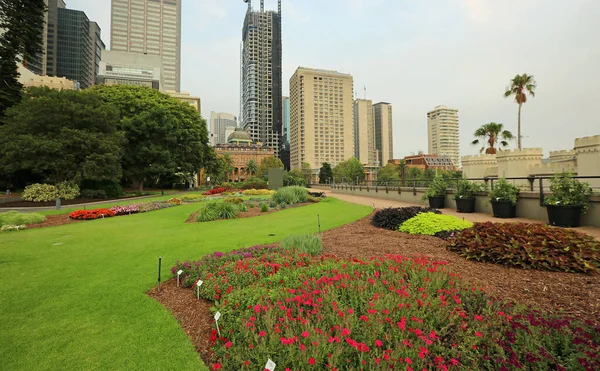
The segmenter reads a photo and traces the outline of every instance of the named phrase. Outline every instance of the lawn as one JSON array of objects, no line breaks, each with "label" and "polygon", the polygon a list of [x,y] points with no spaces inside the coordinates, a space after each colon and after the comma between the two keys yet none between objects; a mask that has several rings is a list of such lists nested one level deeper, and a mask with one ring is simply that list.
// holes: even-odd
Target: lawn
[{"label": "lawn", "polygon": [[159,304],[144,294],[156,284],[157,262],[159,256],[163,257],[163,274],[167,275],[171,266],[178,260],[200,258],[204,254],[277,241],[292,233],[317,232],[317,214],[321,215],[321,227],[324,231],[350,222],[370,214],[371,208],[328,198],[327,202],[287,210],[255,218],[188,224],[183,223],[200,204],[190,204],[148,213],[5,234],[0,235],[0,324],[0,357],[3,369],[14,370],[98,369],[141,370],[206,370],[190,342],[173,317]]}]

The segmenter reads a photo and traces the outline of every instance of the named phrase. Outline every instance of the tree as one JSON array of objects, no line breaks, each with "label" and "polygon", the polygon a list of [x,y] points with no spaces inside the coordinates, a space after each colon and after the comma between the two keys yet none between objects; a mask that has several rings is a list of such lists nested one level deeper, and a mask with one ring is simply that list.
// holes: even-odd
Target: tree
[{"label": "tree", "polygon": [[44,18],[46,7],[43,0],[0,0],[0,29],[5,31],[0,35],[0,117],[2,117],[7,109],[20,102],[22,85],[18,80],[19,75],[17,71],[19,61],[22,59],[25,64],[41,53]]},{"label": "tree", "polygon": [[330,164],[326,162],[325,161],[320,169],[319,174],[319,182],[320,184],[324,184],[332,182],[333,178],[333,171]]},{"label": "tree", "polygon": [[[222,156],[216,156],[216,160],[211,162],[207,165],[206,172],[207,177],[209,177],[212,184],[220,184],[228,181],[230,173],[233,171],[233,160],[230,155],[227,153]],[[211,147],[209,150],[214,153],[214,151]]]},{"label": "tree", "polygon": [[336,182],[351,182],[360,181],[365,180],[364,167],[360,161],[354,157],[353,157],[345,161],[340,162],[333,170],[334,176]]},{"label": "tree", "polygon": [[112,104],[118,108],[121,114],[119,129],[123,131],[127,140],[125,147],[123,163],[123,174],[129,179],[138,184],[140,191],[144,189],[144,183],[150,181],[155,182],[162,178],[169,178],[178,173],[189,175],[196,173],[201,168],[217,168],[215,152],[209,150],[206,122],[202,119],[198,112],[188,105],[182,103],[176,99],[152,89],[133,86],[118,85],[116,86],[96,86],[91,90],[106,102]]},{"label": "tree", "polygon": [[415,167],[409,167],[407,173],[407,179],[412,180],[418,180],[423,178],[424,172],[421,168]]},{"label": "tree", "polygon": [[302,171],[303,177],[305,180],[307,185],[311,183],[312,173],[312,168],[310,164],[306,162],[303,162],[302,165]]},{"label": "tree", "polygon": [[399,178],[399,176],[395,165],[388,163],[387,165],[383,167],[378,170],[377,179],[378,182],[388,182],[397,181]]},{"label": "tree", "polygon": [[100,181],[105,180],[118,181],[121,176],[121,162],[124,140],[123,135],[117,131],[119,116],[118,109],[105,103],[92,93],[85,91],[52,90],[48,88],[32,88],[27,90],[21,102],[6,111],[5,124],[0,129],[0,170],[11,177],[20,172],[25,171],[41,178],[46,182],[57,184],[61,182],[86,179]]},{"label": "tree", "polygon": [[405,185],[405,181],[407,174],[407,170],[408,168],[405,160],[403,159],[402,158],[397,166],[397,170],[399,174],[401,181],[403,187]]},{"label": "tree", "polygon": [[508,146],[508,141],[513,139],[513,134],[507,130],[503,130],[503,124],[498,124],[493,122],[483,125],[475,131],[474,136],[479,139],[475,139],[472,143],[474,145],[478,145],[482,139],[483,140],[484,138],[488,146],[487,150],[485,145],[481,148],[480,153],[484,152],[484,149],[486,154],[496,154],[497,152],[496,146],[500,140],[500,144],[504,147]]},{"label": "tree", "polygon": [[511,85],[507,88],[504,94],[505,97],[515,96],[515,100],[519,106],[518,111],[518,138],[517,136],[518,146],[519,150],[523,149],[521,141],[522,137],[521,132],[521,115],[522,105],[527,102],[527,93],[533,97],[535,96],[535,91],[537,84],[532,75],[528,75],[524,73],[525,74],[520,75],[516,75],[511,81]]},{"label": "tree", "polygon": [[284,186],[300,186],[305,187],[307,184],[306,180],[304,176],[303,172],[297,169],[294,169],[284,174]]},{"label": "tree", "polygon": [[283,169],[284,167],[283,162],[279,159],[273,156],[263,158],[257,172],[258,177],[267,180],[268,176],[268,170],[272,168],[279,168]]},{"label": "tree", "polygon": [[256,174],[257,170],[257,164],[255,160],[253,158],[246,163],[245,169],[246,173],[252,176]]}]

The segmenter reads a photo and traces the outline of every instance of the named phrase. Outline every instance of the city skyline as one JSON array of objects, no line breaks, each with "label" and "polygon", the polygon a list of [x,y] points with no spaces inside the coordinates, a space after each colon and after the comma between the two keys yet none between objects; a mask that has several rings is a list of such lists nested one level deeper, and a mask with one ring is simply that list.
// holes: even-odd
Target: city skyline
[{"label": "city skyline", "polygon": [[[600,80],[600,72],[594,67],[599,52],[593,36],[598,28],[593,22],[600,14],[600,3],[583,0],[551,4],[537,0],[522,2],[511,0],[502,3],[480,0],[433,1],[425,4],[408,1],[332,1],[328,2],[284,0],[283,37],[283,95],[288,94],[288,80],[299,65],[310,65],[350,73],[354,76],[359,98],[363,98],[362,87],[366,85],[368,100],[390,102],[394,107],[394,157],[399,158],[421,150],[427,151],[427,112],[438,104],[454,107],[461,111],[461,155],[476,154],[479,150],[469,144],[477,127],[491,121],[504,123],[506,128],[516,133],[517,107],[512,99],[503,99],[502,94],[513,75],[526,72],[535,76],[538,82],[538,94],[523,107],[523,147],[543,147],[545,152],[572,147],[572,138],[598,134],[594,124],[595,82]],[[239,52],[240,26],[247,8],[243,1],[183,1],[182,38],[182,89],[202,98],[205,112],[216,111],[237,113],[239,109]],[[68,0],[68,7],[84,11],[101,26],[104,41],[109,34],[110,1]],[[265,2],[266,9],[276,9],[276,0]],[[569,135],[553,135],[568,125]],[[340,16],[333,24],[327,15],[334,12]]]}]

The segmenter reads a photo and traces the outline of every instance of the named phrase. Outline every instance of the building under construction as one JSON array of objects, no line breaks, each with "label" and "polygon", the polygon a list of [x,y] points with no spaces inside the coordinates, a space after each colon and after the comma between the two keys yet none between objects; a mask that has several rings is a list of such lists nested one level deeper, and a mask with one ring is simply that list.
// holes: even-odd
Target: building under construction
[{"label": "building under construction", "polygon": [[261,143],[275,150],[275,155],[280,153],[283,132],[282,127],[282,53],[281,18],[281,1],[278,1],[278,11],[264,11],[264,0],[260,1],[260,10],[252,9],[251,0],[244,0],[248,5],[242,32],[241,69],[241,117],[242,127],[250,134],[253,141]]}]

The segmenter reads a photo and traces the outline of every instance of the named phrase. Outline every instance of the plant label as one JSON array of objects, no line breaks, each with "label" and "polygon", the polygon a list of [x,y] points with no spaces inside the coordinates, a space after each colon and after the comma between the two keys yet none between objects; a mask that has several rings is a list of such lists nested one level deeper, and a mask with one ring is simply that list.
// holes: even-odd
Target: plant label
[{"label": "plant label", "polygon": [[221,313],[220,312],[216,312],[214,316],[215,321],[218,321],[220,319],[221,315]]},{"label": "plant label", "polygon": [[179,270],[177,273],[177,275],[181,275],[183,272],[183,270]]},{"label": "plant label", "polygon": [[196,287],[200,287],[203,283],[203,281],[201,280],[199,280],[196,285],[198,286]]},{"label": "plant label", "polygon": [[276,364],[270,359],[269,358],[265,366],[265,370],[274,371],[276,366]]}]

